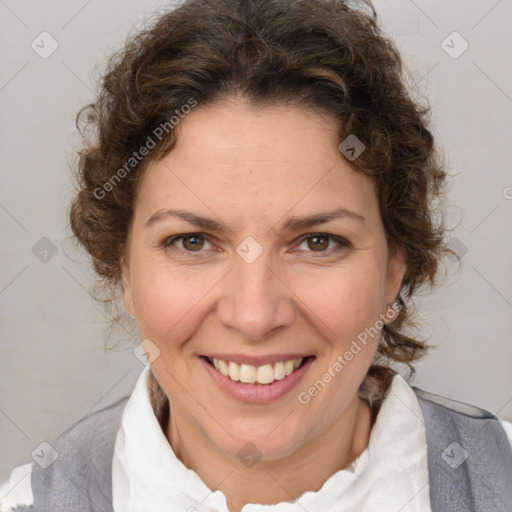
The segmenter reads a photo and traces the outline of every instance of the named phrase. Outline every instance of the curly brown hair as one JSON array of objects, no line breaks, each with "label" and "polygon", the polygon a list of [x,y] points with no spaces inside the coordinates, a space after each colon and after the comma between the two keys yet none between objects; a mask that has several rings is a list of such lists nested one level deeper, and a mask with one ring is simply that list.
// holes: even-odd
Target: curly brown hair
[{"label": "curly brown hair", "polygon": [[[384,327],[375,359],[405,363],[414,374],[412,363],[425,353],[428,344],[405,332],[414,324],[412,296],[425,284],[431,288],[437,283],[439,264],[445,255],[454,253],[446,245],[442,199],[447,177],[436,151],[433,136],[427,127],[428,108],[413,100],[407,89],[400,56],[395,46],[379,29],[371,1],[361,1],[357,5],[341,0],[188,0],[174,10],[159,14],[148,28],[130,37],[123,49],[111,57],[94,106],[96,137],[80,151],[77,173],[78,190],[71,207],[70,217],[73,233],[89,254],[100,280],[113,295],[121,283],[121,260],[128,245],[134,200],[139,182],[148,163],[167,155],[175,145],[177,135],[168,122],[193,98],[200,105],[211,104],[232,95],[240,96],[257,106],[296,105],[315,111],[324,111],[340,120],[340,141],[350,134],[356,135],[367,149],[352,163],[355,170],[372,178],[376,186],[383,221],[389,246],[404,248],[407,268],[398,302],[401,308],[395,320]],[[145,158],[126,166],[136,151],[146,145],[150,136],[155,145]],[[382,367],[374,364],[367,375],[382,376]],[[167,126],[165,137],[154,137],[160,126]]]}]

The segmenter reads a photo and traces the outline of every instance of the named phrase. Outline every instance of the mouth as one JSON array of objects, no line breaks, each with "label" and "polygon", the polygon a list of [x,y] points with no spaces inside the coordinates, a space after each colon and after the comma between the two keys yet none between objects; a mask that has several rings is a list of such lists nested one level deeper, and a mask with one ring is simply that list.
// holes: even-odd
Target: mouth
[{"label": "mouth", "polygon": [[203,356],[208,363],[217,371],[224,376],[235,382],[239,382],[247,384],[256,384],[268,385],[285,378],[304,366],[307,361],[314,358],[316,356],[310,356],[279,361],[272,364],[268,363],[258,366],[245,363],[240,364],[234,361],[229,361],[206,356]]},{"label": "mouth", "polygon": [[227,357],[199,356],[204,368],[216,385],[225,393],[238,401],[255,404],[261,404],[273,402],[290,393],[299,383],[314,363],[316,356],[308,356],[300,357],[293,355],[275,356],[265,361],[261,358],[253,358],[254,364],[249,364],[246,358],[242,358],[247,362],[243,362],[241,357],[230,356],[231,359],[237,358],[238,361],[229,360]]}]

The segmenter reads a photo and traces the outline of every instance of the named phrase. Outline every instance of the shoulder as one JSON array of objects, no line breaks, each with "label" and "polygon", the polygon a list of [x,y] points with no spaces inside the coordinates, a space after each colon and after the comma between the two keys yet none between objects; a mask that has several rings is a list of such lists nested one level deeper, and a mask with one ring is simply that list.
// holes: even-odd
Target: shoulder
[{"label": "shoulder", "polygon": [[454,412],[465,415],[469,417],[487,419],[498,419],[495,415],[484,409],[462,402],[431,393],[413,386],[411,386],[419,400],[423,400],[440,405]]},{"label": "shoulder", "polygon": [[509,484],[512,479],[512,459],[511,426],[509,422],[501,421],[496,415],[477,407],[413,388],[424,416],[431,502],[433,510],[452,510],[455,503],[461,506],[456,510],[490,510],[503,512],[512,510],[512,489]]},{"label": "shoulder", "polygon": [[35,453],[32,462],[15,467],[8,478],[0,487],[0,512],[20,512],[33,510],[41,494],[45,494],[44,502],[51,502],[53,495],[59,495],[59,500],[68,499],[61,494],[69,493],[72,488],[74,498],[86,496],[93,487],[96,491],[104,486],[110,485],[111,473],[111,463],[117,431],[121,423],[122,414],[129,397],[124,397],[118,401],[81,419],[66,430],[55,440],[50,443],[46,442],[41,447],[40,453]]},{"label": "shoulder", "polygon": [[436,428],[445,423],[447,417],[471,430],[475,430],[482,434],[486,432],[488,436],[491,431],[494,431],[494,435],[506,439],[512,449],[512,422],[501,419],[492,413],[482,408],[425,391],[416,387],[412,386],[420,404],[426,421],[436,422]]}]

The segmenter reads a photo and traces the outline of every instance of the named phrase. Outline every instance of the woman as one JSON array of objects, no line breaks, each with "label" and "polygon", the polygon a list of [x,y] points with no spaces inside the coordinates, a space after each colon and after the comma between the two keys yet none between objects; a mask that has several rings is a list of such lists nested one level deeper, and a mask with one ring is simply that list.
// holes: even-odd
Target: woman
[{"label": "woman", "polygon": [[512,425],[485,411],[414,389],[389,366],[395,361],[409,366],[426,352],[427,344],[411,336],[411,299],[421,287],[434,285],[442,258],[449,253],[438,213],[445,179],[423,111],[409,96],[402,83],[399,54],[377,27],[370,4],[353,7],[337,0],[189,0],[134,37],[111,62],[94,109],[97,116],[97,138],[82,150],[78,171],[79,189],[70,211],[72,230],[89,253],[97,274],[122,298],[126,311],[136,320],[147,363],[131,396],[75,424],[53,444],[58,457],[45,467],[34,464],[15,468],[2,495],[28,470],[32,480],[4,497],[2,510],[187,511],[378,511],[512,510]]}]

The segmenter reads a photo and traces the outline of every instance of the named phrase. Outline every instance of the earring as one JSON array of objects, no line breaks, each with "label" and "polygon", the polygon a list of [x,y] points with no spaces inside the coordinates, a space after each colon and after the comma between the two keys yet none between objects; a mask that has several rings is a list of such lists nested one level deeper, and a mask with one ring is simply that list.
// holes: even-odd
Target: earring
[{"label": "earring", "polygon": [[133,319],[137,318],[131,314],[128,315]]}]

